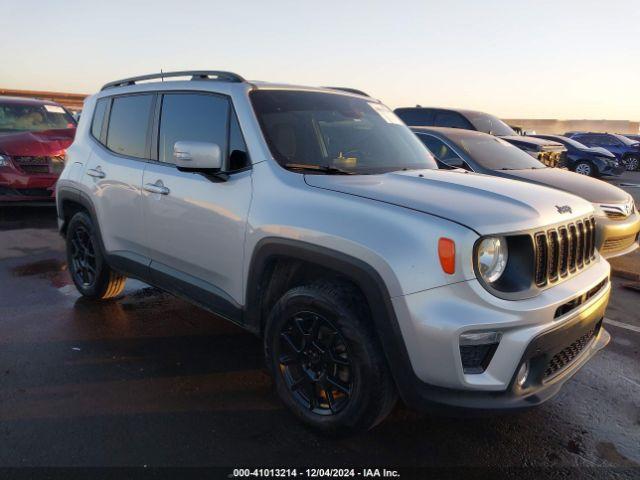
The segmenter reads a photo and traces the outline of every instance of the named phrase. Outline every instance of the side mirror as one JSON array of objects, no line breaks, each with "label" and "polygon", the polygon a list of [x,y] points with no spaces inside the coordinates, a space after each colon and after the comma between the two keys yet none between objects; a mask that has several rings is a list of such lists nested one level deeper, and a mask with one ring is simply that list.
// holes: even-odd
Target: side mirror
[{"label": "side mirror", "polygon": [[180,169],[196,171],[203,170],[220,170],[222,167],[222,153],[219,145],[214,143],[191,141],[179,141],[174,144],[174,150],[173,157],[175,165]]}]

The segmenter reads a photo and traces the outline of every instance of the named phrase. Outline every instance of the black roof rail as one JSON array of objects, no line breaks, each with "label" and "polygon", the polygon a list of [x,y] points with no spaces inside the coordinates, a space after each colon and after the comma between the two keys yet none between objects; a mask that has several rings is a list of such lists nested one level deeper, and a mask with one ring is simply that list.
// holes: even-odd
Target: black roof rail
[{"label": "black roof rail", "polygon": [[371,96],[361,90],[353,88],[347,87],[333,87],[329,86],[327,87],[322,87],[328,89],[337,90],[369,97]]},{"label": "black roof rail", "polygon": [[222,71],[215,71],[199,70],[197,71],[187,71],[165,72],[127,78],[110,82],[104,85],[101,90],[118,87],[134,85],[138,82],[149,80],[153,80],[177,77],[191,76],[191,80],[214,80],[238,83],[247,82],[244,78],[237,74],[232,72]]}]

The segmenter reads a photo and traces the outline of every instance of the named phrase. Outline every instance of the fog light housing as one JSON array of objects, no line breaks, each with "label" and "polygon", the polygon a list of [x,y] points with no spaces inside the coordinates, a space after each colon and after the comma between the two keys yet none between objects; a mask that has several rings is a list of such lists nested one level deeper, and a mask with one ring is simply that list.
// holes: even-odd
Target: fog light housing
[{"label": "fog light housing", "polygon": [[483,373],[488,366],[499,344],[501,337],[501,333],[497,332],[473,332],[460,334],[459,347],[464,374],[476,374]]},{"label": "fog light housing", "polygon": [[525,384],[528,378],[529,370],[529,362],[524,362],[520,367],[517,374],[516,378],[516,382],[519,387],[523,387]]}]

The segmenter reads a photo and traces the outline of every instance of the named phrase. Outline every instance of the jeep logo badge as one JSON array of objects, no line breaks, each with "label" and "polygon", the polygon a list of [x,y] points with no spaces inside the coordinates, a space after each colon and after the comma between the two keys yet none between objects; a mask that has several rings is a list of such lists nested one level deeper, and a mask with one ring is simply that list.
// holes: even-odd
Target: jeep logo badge
[{"label": "jeep logo badge", "polygon": [[558,213],[562,214],[567,213],[572,213],[572,210],[570,206],[566,205],[560,206],[556,205],[556,210],[557,208]]}]

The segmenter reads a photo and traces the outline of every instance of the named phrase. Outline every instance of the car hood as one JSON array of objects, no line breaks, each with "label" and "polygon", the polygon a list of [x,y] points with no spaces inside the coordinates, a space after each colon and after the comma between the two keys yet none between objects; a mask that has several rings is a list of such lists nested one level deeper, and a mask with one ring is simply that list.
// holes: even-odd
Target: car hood
[{"label": "car hood", "polygon": [[539,169],[517,170],[500,172],[503,177],[524,180],[530,182],[555,188],[581,197],[593,203],[623,203],[629,200],[629,195],[621,189],[603,181],[590,177],[565,170],[556,168],[543,168]]},{"label": "car hood", "polygon": [[0,134],[0,153],[12,156],[53,156],[61,154],[64,150],[70,146],[73,141],[75,134],[75,129],[57,129],[38,132],[25,132]]},{"label": "car hood", "polygon": [[[537,185],[525,185],[521,182],[458,170],[414,170],[403,172],[395,172],[379,175],[330,176],[324,175],[305,175],[305,181],[310,186],[362,197],[411,209],[444,218],[466,226],[481,234],[504,233],[537,228],[592,214],[593,208],[588,202],[567,193]],[[557,207],[568,205],[573,212],[560,214]]]},{"label": "car hood", "polygon": [[516,136],[501,136],[501,138],[512,143],[517,144],[535,146],[537,150],[548,149],[564,149],[565,147],[560,143],[548,140],[535,137],[515,135]]},{"label": "car hood", "polygon": [[602,147],[588,147],[584,150],[587,152],[595,153],[595,154],[608,157],[615,159],[615,155],[614,155],[609,151],[606,149]]}]

